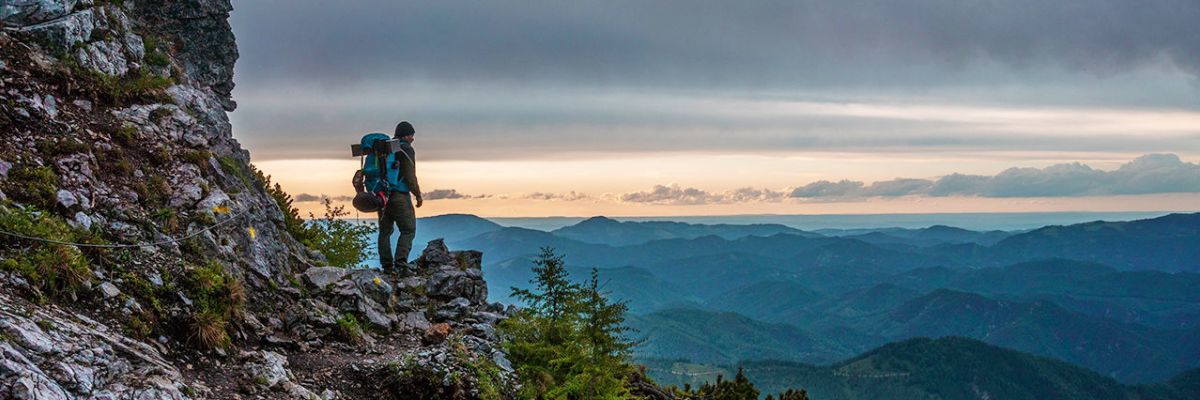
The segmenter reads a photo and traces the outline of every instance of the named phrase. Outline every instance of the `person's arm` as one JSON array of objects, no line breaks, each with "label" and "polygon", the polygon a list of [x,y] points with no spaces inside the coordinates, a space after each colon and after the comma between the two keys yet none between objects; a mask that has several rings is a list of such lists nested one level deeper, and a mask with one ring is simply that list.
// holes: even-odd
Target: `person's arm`
[{"label": "person's arm", "polygon": [[422,194],[421,192],[416,174],[415,151],[411,145],[405,145],[402,149],[406,156],[403,161],[407,165],[402,170],[404,181],[415,198],[418,208],[423,202]]}]

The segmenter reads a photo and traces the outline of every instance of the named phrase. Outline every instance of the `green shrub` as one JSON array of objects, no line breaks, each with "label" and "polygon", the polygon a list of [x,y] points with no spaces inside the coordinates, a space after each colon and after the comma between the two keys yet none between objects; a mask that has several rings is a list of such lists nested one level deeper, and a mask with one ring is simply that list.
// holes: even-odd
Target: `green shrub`
[{"label": "green shrub", "polygon": [[89,146],[82,142],[68,138],[60,140],[46,139],[39,140],[35,146],[39,153],[45,157],[53,157],[83,153],[89,152]]},{"label": "green shrub", "polygon": [[144,55],[145,53],[144,60],[146,64],[157,67],[164,67],[170,65],[170,58],[158,48],[158,39],[151,35],[143,35]]},{"label": "green shrub", "polygon": [[162,76],[154,74],[145,67],[127,72],[124,76],[114,76],[83,68],[71,62],[74,74],[84,83],[79,86],[84,90],[88,90],[94,100],[119,106],[127,104],[148,103],[173,103],[173,99],[163,91],[175,83],[174,79],[169,76]]},{"label": "green shrub", "polygon": [[272,184],[270,176],[251,166],[251,168],[263,186],[262,188],[273,198],[277,205],[283,213],[284,219],[284,230],[289,233],[292,237],[301,243],[307,245],[313,235],[303,219],[299,214],[299,210],[293,206],[293,198],[277,183]]},{"label": "green shrub", "polygon": [[203,167],[207,165],[208,161],[212,156],[211,152],[207,150],[189,150],[184,153],[182,157],[184,161]]},{"label": "green shrub", "polygon": [[339,317],[336,321],[338,333],[340,337],[350,343],[357,344],[362,343],[364,332],[362,326],[354,315],[347,313]]},{"label": "green shrub", "polygon": [[375,228],[366,222],[352,222],[343,218],[350,214],[344,210],[344,206],[333,207],[331,200],[326,198],[322,202],[325,208],[325,215],[319,219],[314,215],[310,213],[310,220],[305,233],[307,239],[303,242],[306,246],[322,253],[330,265],[345,268],[353,268],[359,266],[367,257],[368,241],[370,234],[374,232]]},{"label": "green shrub", "polygon": [[252,187],[253,182],[247,172],[247,168],[237,159],[231,156],[226,155],[217,158],[218,162],[225,173],[233,176],[243,183],[244,187]]},{"label": "green shrub", "polygon": [[115,130],[112,136],[116,141],[125,146],[133,145],[138,132],[136,126],[129,124],[124,124]]},{"label": "green shrub", "polygon": [[228,336],[225,328],[231,320],[241,318],[245,301],[245,290],[241,281],[227,272],[221,262],[210,260],[203,266],[195,267],[188,272],[186,282],[187,296],[192,300],[194,309],[191,318],[192,338],[203,347],[210,348],[228,345]]},{"label": "green shrub", "polygon": [[[92,279],[92,273],[87,258],[76,246],[41,242],[24,239],[14,239],[0,244],[0,268],[21,275],[38,291],[35,295],[40,299],[45,293],[54,296],[74,294]],[[95,242],[94,238],[70,227],[60,219],[43,212],[18,209],[6,206],[0,206],[0,230],[46,239],[85,242]]]},{"label": "green shrub", "polygon": [[171,188],[167,181],[163,176],[156,174],[148,174],[149,178],[145,181],[146,191],[144,198],[146,202],[145,205],[149,207],[161,207],[166,205],[171,193]]},{"label": "green shrub", "polygon": [[39,167],[22,165],[14,168],[9,173],[8,179],[0,181],[0,185],[5,193],[10,196],[16,201],[45,209],[52,209],[56,204],[56,195],[60,182],[58,177],[51,168],[43,166]]},{"label": "green shrub", "polygon": [[135,168],[123,150],[119,147],[114,146],[108,150],[99,151],[95,153],[98,162],[103,172],[116,176],[127,177],[134,173]]}]

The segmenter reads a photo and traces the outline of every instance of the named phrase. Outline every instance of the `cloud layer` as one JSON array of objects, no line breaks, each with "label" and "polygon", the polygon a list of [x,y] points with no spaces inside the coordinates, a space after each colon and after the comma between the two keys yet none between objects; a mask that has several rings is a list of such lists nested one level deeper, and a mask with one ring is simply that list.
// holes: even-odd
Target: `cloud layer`
[{"label": "cloud layer", "polygon": [[784,191],[748,188],[719,193],[673,185],[657,185],[652,190],[622,194],[619,199],[626,202],[677,205],[713,204],[758,201],[778,201],[787,198],[809,201],[827,201],[856,200],[875,197],[931,196],[1006,197],[1055,197],[1187,193],[1200,193],[1200,164],[1184,162],[1175,154],[1148,154],[1124,164],[1114,171],[1097,170],[1081,163],[1060,164],[1042,168],[1010,168],[996,175],[968,175],[956,173],[933,179],[900,178],[868,184],[860,181],[843,180],[835,181],[822,180]]},{"label": "cloud layer", "polygon": [[[859,83],[905,85],[965,79],[956,72],[993,65],[1017,71],[1049,67],[1103,76],[1149,65],[1164,64],[1199,74],[1200,3],[1189,0],[1015,0],[1000,2],[972,0],[863,1],[779,0],[747,2],[672,0],[649,2],[632,0],[564,2],[549,0],[503,3],[467,1],[412,2],[379,0],[347,2],[333,6],[318,0],[296,0],[287,2],[259,1],[238,3],[233,17],[244,56],[238,74],[253,80],[311,80],[335,84],[367,83],[399,74],[433,80],[462,80],[699,86],[715,84],[758,87]],[[966,79],[1002,79],[1003,71]]]},{"label": "cloud layer", "polygon": [[[1200,153],[1200,116],[1172,120],[1171,113],[1198,109],[1200,62],[1200,2],[1192,0],[833,1],[807,0],[725,1],[721,0],[476,2],[454,0],[431,2],[368,0],[335,4],[317,0],[271,1],[239,1],[231,19],[240,45],[234,96],[241,106],[232,116],[237,137],[257,159],[345,158],[345,146],[367,131],[389,131],[400,118],[416,122],[422,160],[529,159],[564,153],[709,152],[732,154],[815,151],[845,152],[1054,151]],[[913,108],[919,104],[956,107]]]}]

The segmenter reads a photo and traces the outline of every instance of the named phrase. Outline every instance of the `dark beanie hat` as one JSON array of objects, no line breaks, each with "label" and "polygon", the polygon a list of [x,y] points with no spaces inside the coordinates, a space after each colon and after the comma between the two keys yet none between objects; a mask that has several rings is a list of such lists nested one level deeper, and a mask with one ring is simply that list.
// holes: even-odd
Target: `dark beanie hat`
[{"label": "dark beanie hat", "polygon": [[413,135],[415,134],[415,130],[411,123],[407,121],[402,121],[397,125],[395,129],[395,133],[394,137],[398,138]]}]

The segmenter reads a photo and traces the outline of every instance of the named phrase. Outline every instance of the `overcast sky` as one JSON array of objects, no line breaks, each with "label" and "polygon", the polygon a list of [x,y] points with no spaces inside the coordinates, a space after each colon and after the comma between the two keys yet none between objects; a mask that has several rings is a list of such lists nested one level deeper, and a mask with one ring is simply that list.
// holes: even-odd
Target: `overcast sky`
[{"label": "overcast sky", "polygon": [[[1200,150],[1200,3],[1193,0],[1087,1],[606,1],[438,2],[260,0],[236,2],[232,20],[241,55],[235,74],[234,134],[252,153],[254,161],[308,194],[344,195],[344,179],[322,181],[294,169],[298,161],[321,159],[353,172],[347,146],[368,131],[389,131],[402,118],[415,124],[425,187],[443,189],[462,208],[539,195],[559,213],[588,215],[597,201],[633,207],[676,206],[698,202],[648,201],[659,188],[696,189],[728,203],[727,194],[748,186],[764,193],[733,195],[734,203],[759,202],[855,201],[864,197],[1030,197],[1118,196],[1200,191],[1179,183],[1195,183]],[[1161,153],[1175,156],[1139,159],[1183,165],[1152,183],[1100,177],[1141,156]],[[1046,168],[1058,164],[1077,165],[1038,173],[1064,175],[1074,190],[1008,187],[1003,172]],[[970,181],[970,189],[946,192],[948,175],[992,177]],[[1128,193],[1131,186],[1159,188]],[[504,170],[506,179],[486,176]]]}]

